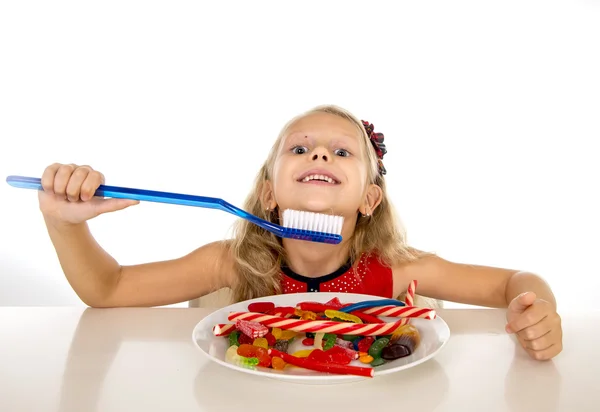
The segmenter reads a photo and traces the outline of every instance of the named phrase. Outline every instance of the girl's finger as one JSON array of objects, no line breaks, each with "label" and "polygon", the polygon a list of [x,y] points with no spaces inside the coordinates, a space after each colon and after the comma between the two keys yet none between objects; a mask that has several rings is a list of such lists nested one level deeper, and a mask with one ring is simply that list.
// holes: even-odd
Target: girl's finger
[{"label": "girl's finger", "polygon": [[41,184],[45,192],[50,193],[54,193],[54,183],[57,172],[61,165],[58,163],[54,163],[46,168],[43,173],[41,177]]},{"label": "girl's finger", "polygon": [[67,185],[66,192],[68,200],[72,202],[76,202],[80,200],[81,187],[83,183],[89,174],[91,170],[87,167],[83,166],[75,169],[72,174]]},{"label": "girl's finger", "polygon": [[553,329],[553,325],[549,318],[545,317],[544,319],[534,325],[525,328],[516,333],[520,336],[526,341],[532,341],[540,338],[545,335]]},{"label": "girl's finger", "polygon": [[66,192],[69,181],[71,177],[77,166],[73,164],[69,164],[65,165],[60,165],[56,173],[54,180],[54,193],[59,196],[67,198]]},{"label": "girl's finger", "polygon": [[80,197],[82,201],[87,201],[91,199],[94,195],[99,186],[104,183],[104,176],[99,172],[92,169],[84,181],[81,186],[81,190]]}]

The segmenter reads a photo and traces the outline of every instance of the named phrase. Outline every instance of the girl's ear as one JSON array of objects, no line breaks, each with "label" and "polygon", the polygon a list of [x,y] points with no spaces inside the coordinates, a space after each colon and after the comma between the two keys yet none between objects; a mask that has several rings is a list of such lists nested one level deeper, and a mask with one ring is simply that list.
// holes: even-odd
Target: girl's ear
[{"label": "girl's ear", "polygon": [[275,200],[272,183],[265,179],[261,188],[260,195],[260,199],[262,206],[264,210],[274,210],[278,204]]},{"label": "girl's ear", "polygon": [[363,202],[359,209],[360,213],[366,216],[371,216],[376,208],[381,202],[383,198],[383,192],[380,186],[375,184],[371,184],[368,188]]}]

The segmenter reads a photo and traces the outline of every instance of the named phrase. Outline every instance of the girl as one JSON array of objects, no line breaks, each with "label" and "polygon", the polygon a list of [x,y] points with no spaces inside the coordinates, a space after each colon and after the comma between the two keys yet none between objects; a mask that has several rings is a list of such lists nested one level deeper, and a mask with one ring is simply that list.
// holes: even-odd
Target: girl
[{"label": "girl", "polygon": [[88,166],[53,164],[44,171],[39,196],[40,208],[66,278],[83,302],[92,307],[157,306],[195,299],[222,288],[230,288],[236,301],[278,293],[332,291],[365,293],[389,298],[401,296],[412,279],[417,280],[419,294],[430,298],[491,307],[507,307],[507,333],[514,333],[522,346],[535,359],[550,359],[562,351],[562,329],[554,297],[548,285],[536,274],[505,269],[453,263],[408,246],[387,196],[382,159],[386,152],[382,134],[374,132],[372,125],[335,106],[321,106],[295,117],[282,129],[256,179],[256,183],[244,206],[245,211],[279,224],[283,210],[291,209],[344,216],[341,244],[334,245],[279,238],[244,219],[237,222],[233,239],[208,244],[179,259],[123,267],[98,245],[90,232],[86,221],[98,215],[136,205],[138,201],[93,197],[94,192],[104,181],[104,176]]}]

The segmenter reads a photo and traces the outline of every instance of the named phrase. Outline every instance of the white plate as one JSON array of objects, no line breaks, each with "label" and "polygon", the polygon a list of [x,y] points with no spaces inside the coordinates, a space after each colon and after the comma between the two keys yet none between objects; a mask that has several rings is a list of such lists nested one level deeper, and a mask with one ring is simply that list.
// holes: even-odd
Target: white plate
[{"label": "white plate", "polygon": [[[233,311],[247,311],[248,305],[253,302],[266,301],[272,302],[277,306],[296,306],[299,302],[311,301],[324,303],[337,296],[342,303],[350,303],[383,298],[374,296],[360,294],[320,292],[314,293],[284,294],[254,299],[227,306],[208,315],[195,326],[192,335],[193,342],[210,360],[226,367],[243,373],[299,383],[320,384],[329,384],[350,382],[371,379],[359,376],[330,374],[297,367],[287,368],[281,371],[263,367],[249,368],[235,365],[225,361],[225,353],[229,345],[227,338],[213,336],[213,325],[224,323],[231,323],[227,318],[229,313]],[[421,336],[421,341],[414,353],[409,356],[391,361],[375,368],[374,375],[376,377],[400,371],[420,364],[434,357],[446,344],[450,336],[450,330],[442,318],[438,315],[434,320],[412,319],[411,323],[418,328]],[[301,339],[295,339],[288,351],[292,353],[299,349],[310,349],[301,343]],[[367,366],[356,360],[351,363],[360,366]],[[398,318],[385,318],[386,321],[394,321]]]}]

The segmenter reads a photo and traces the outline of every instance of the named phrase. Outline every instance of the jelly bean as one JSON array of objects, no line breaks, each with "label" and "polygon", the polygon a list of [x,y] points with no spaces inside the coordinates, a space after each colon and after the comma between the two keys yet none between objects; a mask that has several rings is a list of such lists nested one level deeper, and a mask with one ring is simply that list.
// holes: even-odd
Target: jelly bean
[{"label": "jelly bean", "polygon": [[368,352],[371,346],[375,340],[375,338],[371,336],[367,336],[358,342],[358,350],[361,352]]},{"label": "jelly bean", "polygon": [[261,348],[268,349],[269,347],[268,342],[266,338],[257,338],[253,341],[253,345],[259,347],[263,347]]},{"label": "jelly bean", "polygon": [[381,357],[381,353],[384,347],[389,343],[389,339],[385,338],[381,338],[383,339],[377,339],[371,346],[368,351],[369,355],[375,358]]},{"label": "jelly bean", "polygon": [[287,353],[288,352],[289,342],[288,340],[277,340],[273,346],[276,349],[281,352]]},{"label": "jelly bean", "polygon": [[240,334],[240,332],[236,330],[231,333],[228,338],[229,338],[229,346],[239,346],[240,342],[239,344],[238,338]]},{"label": "jelly bean", "polygon": [[255,302],[248,305],[248,311],[251,312],[265,313],[275,308],[275,304],[271,302]]},{"label": "jelly bean", "polygon": [[272,365],[273,369],[279,370],[283,370],[285,368],[286,364],[286,363],[282,358],[278,357],[273,357],[272,360]]},{"label": "jelly bean", "polygon": [[323,338],[325,341],[325,343],[323,345],[323,349],[326,350],[330,349],[334,346],[337,336],[334,334],[326,333]]},{"label": "jelly bean", "polygon": [[370,363],[374,361],[374,358],[372,356],[368,355],[364,356],[359,357],[359,361],[362,363],[366,363],[364,364]]},{"label": "jelly bean", "polygon": [[313,341],[315,340],[310,338],[306,338],[302,340],[302,344],[305,346],[313,346],[315,341]]},{"label": "jelly bean", "polygon": [[347,321],[355,323],[363,323],[361,319],[358,317],[354,315],[334,310],[326,310],[325,313],[326,316],[331,319],[338,319],[341,321]]},{"label": "jelly bean", "polygon": [[412,353],[407,346],[398,343],[394,343],[387,346],[382,350],[381,357],[387,360],[392,360],[408,356]]},{"label": "jelly bean", "polygon": [[370,363],[372,367],[380,366],[381,365],[385,363],[386,361],[380,357],[376,357],[378,358],[374,358],[374,360]]},{"label": "jelly bean", "polygon": [[274,346],[276,342],[276,339],[273,334],[269,332],[266,336],[265,334],[265,339],[267,340],[268,346]]}]

